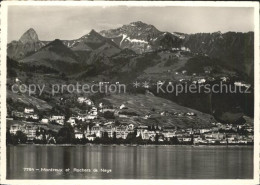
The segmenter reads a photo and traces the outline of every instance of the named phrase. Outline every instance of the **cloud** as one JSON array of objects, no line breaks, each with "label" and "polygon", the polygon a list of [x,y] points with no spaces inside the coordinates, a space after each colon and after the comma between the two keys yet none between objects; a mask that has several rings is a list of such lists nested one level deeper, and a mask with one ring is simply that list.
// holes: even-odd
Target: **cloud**
[{"label": "cloud", "polygon": [[112,29],[117,28],[123,26],[123,24],[115,24],[103,22],[99,22],[101,23],[97,23],[97,28],[104,29]]}]

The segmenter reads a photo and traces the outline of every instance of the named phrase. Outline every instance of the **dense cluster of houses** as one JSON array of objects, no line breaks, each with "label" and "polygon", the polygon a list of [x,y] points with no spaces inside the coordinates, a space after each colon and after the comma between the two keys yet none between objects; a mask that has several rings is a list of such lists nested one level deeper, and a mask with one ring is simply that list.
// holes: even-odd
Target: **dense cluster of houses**
[{"label": "dense cluster of houses", "polygon": [[95,140],[96,138],[100,138],[105,137],[114,138],[114,137],[118,139],[119,138],[126,139],[129,133],[134,133],[135,129],[134,125],[132,124],[128,125],[124,125],[114,126],[114,123],[112,122],[107,122],[109,123],[101,124],[96,124],[93,126],[92,127],[88,126],[86,131],[80,131],[80,130],[76,128],[74,129],[75,137],[75,138],[79,139],[83,139],[84,137],[91,141]]},{"label": "dense cluster of houses", "polygon": [[36,132],[38,128],[37,126],[22,124],[24,125],[18,124],[13,124],[10,128],[10,133],[15,135],[15,133],[16,135],[18,131],[20,131],[26,134],[27,138],[27,140],[33,140],[36,136]]},{"label": "dense cluster of houses", "polygon": [[[253,134],[254,132],[253,127],[246,123],[242,125],[238,125],[215,123],[209,128],[191,129],[193,128],[182,129],[175,126],[156,126],[124,123],[119,125],[108,119],[104,119],[101,122],[98,118],[99,113],[111,112],[119,118],[126,118],[130,115],[132,117],[137,117],[139,116],[128,112],[128,114],[123,114],[127,108],[125,104],[123,104],[116,108],[105,106],[101,103],[98,105],[98,109],[89,98],[80,97],[76,100],[80,103],[85,103],[91,106],[90,110],[83,114],[80,113],[74,116],[70,117],[66,120],[64,115],[53,115],[39,119],[39,117],[35,112],[33,108],[25,108],[23,112],[13,111],[11,116],[19,118],[25,118],[25,124],[13,124],[10,128],[10,133],[15,135],[17,131],[21,131],[26,134],[28,140],[40,139],[41,135],[37,136],[35,132],[44,126],[48,129],[48,124],[52,124],[55,123],[62,126],[66,123],[71,125],[74,130],[74,137],[77,139],[81,139],[85,138],[92,142],[97,138],[105,137],[126,139],[129,134],[131,133],[143,140],[157,141],[159,142],[170,141],[174,137],[179,143],[200,144],[225,144],[229,143],[238,144],[242,144],[253,143]],[[174,113],[175,116],[196,116],[196,114],[192,112],[186,113]],[[84,123],[86,125],[83,129],[78,126],[78,122]],[[166,112],[160,112],[161,117],[169,113]],[[147,119],[151,116],[148,114],[143,117],[143,119]],[[35,120],[34,122],[30,121]]]},{"label": "dense cluster of houses", "polygon": [[34,113],[34,109],[32,108],[26,108],[25,107],[24,112],[14,111],[12,111],[12,116],[15,117],[28,119],[30,118],[34,120],[38,120],[39,118],[39,116],[38,115]]},{"label": "dense cluster of houses", "polygon": [[[34,140],[34,139],[41,140],[46,139],[47,141],[52,140],[56,141],[55,140],[55,138],[51,135],[47,133],[44,133],[45,138],[43,138],[43,133],[41,133],[42,130],[40,129],[44,128],[47,129],[47,127],[43,127],[38,125],[30,124],[13,124],[12,126],[11,124],[10,131],[9,129],[11,135],[16,135],[18,131],[20,131],[26,135],[28,143],[29,142],[30,142]],[[38,131],[38,135],[37,133]]]},{"label": "dense cluster of houses", "polygon": [[[89,140],[89,141],[93,141],[97,138],[101,138],[105,137],[126,139],[129,133],[135,133],[135,136],[141,138],[144,140],[156,141],[156,136],[158,142],[170,141],[174,136],[180,144],[244,144],[253,143],[254,136],[252,127],[247,125],[231,126],[233,125],[223,125],[219,123],[210,128],[196,129],[186,128],[188,129],[179,129],[175,126],[162,127],[158,126],[153,126],[139,125],[137,126],[133,124],[125,125],[121,125],[115,126],[114,122],[111,121],[106,123],[102,124],[97,123],[93,126],[88,125],[86,130],[82,130],[74,126],[74,137],[77,139],[81,139],[85,138]],[[10,133],[15,134],[19,131],[21,131],[27,135],[27,140],[40,139],[41,135],[36,137],[36,131],[40,129],[40,127],[36,125],[25,125],[13,124],[10,128]],[[244,127],[248,133],[247,135],[241,134],[235,131],[240,128]],[[219,131],[222,130],[222,132]]]}]

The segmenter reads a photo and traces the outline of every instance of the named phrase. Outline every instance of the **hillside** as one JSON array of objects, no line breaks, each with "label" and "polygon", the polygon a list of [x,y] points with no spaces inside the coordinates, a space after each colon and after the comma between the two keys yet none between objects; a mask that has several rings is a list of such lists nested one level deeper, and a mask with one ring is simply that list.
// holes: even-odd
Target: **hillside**
[{"label": "hillside", "polygon": [[[250,86],[253,93],[254,87],[254,37],[253,32],[245,33],[231,32],[223,33],[219,32],[211,33],[203,33],[189,34],[158,30],[154,25],[147,24],[140,21],[136,21],[117,28],[97,32],[93,30],[77,39],[71,40],[67,40],[41,41],[38,36],[35,30],[30,29],[24,33],[18,41],[14,41],[8,44],[8,58],[19,61],[18,63],[8,59],[8,76],[13,78],[17,76],[24,81],[29,82],[31,78],[41,74],[40,78],[34,78],[44,83],[51,79],[45,78],[52,76],[51,82],[56,83],[61,79],[68,83],[77,81],[82,82],[99,82],[104,81],[117,82],[131,84],[135,81],[143,82],[147,81],[151,84],[155,85],[158,81],[169,82],[176,84],[198,84],[199,81],[205,83],[215,84],[223,81],[234,86],[234,82]],[[205,113],[212,114],[219,121],[227,123],[235,123],[245,116],[253,117],[254,113],[253,103],[254,101],[254,94],[193,94],[182,94],[177,97],[171,94],[166,95],[154,93],[154,87],[149,88],[155,95],[175,102],[185,107],[189,107]]]},{"label": "hillside", "polygon": [[[119,53],[121,49],[129,49],[140,55],[149,52],[157,52],[163,50],[175,51],[180,50],[190,52],[194,55],[206,55],[213,59],[218,59],[218,66],[222,66],[222,68],[226,68],[226,75],[230,71],[234,71],[245,81],[252,83],[254,75],[254,67],[253,63],[254,59],[254,37],[253,32],[244,33],[234,32],[220,33],[222,32],[189,34],[173,32],[166,32],[158,30],[155,26],[140,21],[136,21],[122,26],[118,28],[100,31],[99,33],[94,30],[92,30],[87,34],[75,40],[66,40],[60,41],[66,46],[71,49],[75,56],[74,60],[83,65],[92,65],[97,61],[113,67],[113,56]],[[11,59],[30,61],[38,57],[40,58],[47,54],[39,54],[35,55],[40,49],[50,43],[49,41],[40,41],[35,30],[31,28],[22,35],[19,41],[14,41],[8,44],[8,55]],[[57,56],[54,55],[50,57],[58,61]],[[44,61],[45,65],[50,62]],[[145,75],[146,71],[142,74]],[[73,71],[78,72],[78,70]]]},{"label": "hillside", "polygon": [[[30,96],[26,94],[20,94],[14,93],[11,91],[7,91],[7,99],[12,99],[13,104],[14,102],[14,107],[16,103],[16,108],[17,110],[18,106],[19,103],[23,105],[36,107],[39,110],[43,110],[41,111],[47,110],[51,110],[52,106],[50,105],[45,101],[41,99],[31,96]],[[12,106],[9,102],[8,106]]]},{"label": "hillside", "polygon": [[33,54],[19,61],[19,62],[23,63],[32,64],[30,65],[44,66],[55,69],[62,72],[69,73],[72,71],[71,67],[76,65],[78,64],[77,57],[72,50],[66,47],[60,40],[57,39],[43,47]]},{"label": "hillside", "polygon": [[129,24],[124,25],[121,27],[115,29],[105,30],[104,30],[99,33],[105,37],[111,38],[115,43],[122,48],[127,48],[131,49],[137,53],[140,53],[147,52],[159,49],[169,49],[177,47],[180,47],[181,40],[177,35],[166,32],[162,32],[152,25],[147,24],[140,21],[136,21],[138,22],[133,22]]},{"label": "hillside", "polygon": [[[195,128],[210,127],[212,122],[216,122],[215,121],[214,117],[208,114],[203,113],[196,110],[181,106],[171,101],[148,94],[144,95],[139,94],[133,95],[135,94],[120,94],[116,95],[113,95],[103,98],[108,101],[112,104],[118,107],[123,104],[128,108],[122,111],[129,112],[133,112],[140,116],[145,117],[146,115],[150,115],[150,118],[146,119],[139,119],[131,118],[132,121],[138,123],[143,123],[147,125],[157,124],[160,126],[176,126],[180,128]],[[186,116],[186,114],[191,112],[195,114],[195,116]]]},{"label": "hillside", "polygon": [[206,54],[211,57],[220,59],[221,64],[228,68],[232,68],[239,72],[239,73],[243,74],[243,73],[249,76],[248,80],[252,81],[254,76],[254,33],[252,32],[245,33],[233,32],[222,33],[220,32],[216,32],[214,33],[201,33],[186,35],[183,44],[184,46],[189,48],[192,52],[197,53],[202,53]]},{"label": "hillside", "polygon": [[42,41],[40,41],[36,32],[34,29],[31,28],[25,32],[18,41],[13,41],[7,45],[7,54],[10,58],[18,60],[23,58],[33,53],[41,48],[46,45],[46,42]]}]

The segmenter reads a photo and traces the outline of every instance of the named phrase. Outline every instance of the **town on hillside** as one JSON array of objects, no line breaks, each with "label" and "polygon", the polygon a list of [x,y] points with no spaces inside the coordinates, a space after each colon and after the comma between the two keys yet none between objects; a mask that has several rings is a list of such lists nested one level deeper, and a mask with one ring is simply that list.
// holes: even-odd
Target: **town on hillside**
[{"label": "town on hillside", "polygon": [[[148,121],[152,118],[150,114],[143,116],[127,111],[128,107],[123,103],[117,107],[113,105],[107,105],[102,102],[95,104],[89,97],[76,97],[77,104],[86,108],[86,111],[80,111],[76,114],[70,115],[62,114],[58,114],[53,111],[49,111],[48,114],[42,115],[40,111],[35,107],[22,107],[23,111],[19,110],[8,110],[7,125],[7,144],[84,144],[90,143],[99,144],[171,144],[208,145],[242,145],[253,144],[254,140],[254,131],[253,126],[247,123],[235,124],[225,124],[218,122],[212,122],[210,127],[200,128],[181,128],[177,126],[163,126],[156,124],[141,124],[135,120],[142,119]],[[176,112],[172,115],[179,116],[191,117],[196,116],[194,112]],[[167,112],[162,112],[159,116],[164,116]]]}]

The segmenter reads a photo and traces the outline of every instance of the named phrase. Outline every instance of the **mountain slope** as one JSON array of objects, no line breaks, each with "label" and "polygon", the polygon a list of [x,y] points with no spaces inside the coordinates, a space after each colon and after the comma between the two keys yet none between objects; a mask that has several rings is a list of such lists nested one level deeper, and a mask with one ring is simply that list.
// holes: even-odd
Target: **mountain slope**
[{"label": "mountain slope", "polygon": [[174,47],[180,47],[181,39],[180,37],[176,36],[176,34],[171,34],[167,32],[162,32],[160,31],[152,25],[147,24],[140,21],[136,21],[138,22],[133,22],[127,25],[123,25],[122,27],[116,29],[104,30],[99,33],[105,37],[111,38],[114,42],[115,42],[122,48],[127,48],[131,49],[137,53],[149,52],[150,51],[161,49],[170,49]]},{"label": "mountain slope", "polygon": [[201,33],[186,35],[184,40],[183,45],[188,48],[195,53],[201,53],[206,54],[211,57],[221,59],[222,65],[237,70],[238,72],[247,74],[249,76],[249,80],[253,80],[254,74],[254,33],[252,32],[245,33],[233,32],[222,33],[220,32],[216,32],[214,33]]},{"label": "mountain slope", "polygon": [[34,29],[31,28],[25,32],[18,41],[13,41],[7,45],[7,55],[11,58],[18,60],[23,58],[38,50],[42,47],[46,45],[46,42],[42,41],[40,41],[36,32]]},{"label": "mountain slope", "polygon": [[93,50],[94,50],[102,46],[106,43],[108,43],[116,47],[118,46],[109,39],[104,37],[98,33],[93,29],[89,32],[89,33],[85,35],[78,39],[74,40],[68,40],[62,41],[64,45],[65,45],[73,50],[77,51],[88,50],[86,51]]},{"label": "mountain slope", "polygon": [[62,72],[71,73],[69,72],[74,69],[72,69],[69,67],[78,65],[77,57],[74,52],[63,44],[60,40],[57,39],[43,47],[33,54],[19,61],[19,62],[34,65],[39,65],[49,67],[58,70]]},{"label": "mountain slope", "polygon": [[[172,50],[177,51],[182,50],[189,51],[193,54],[208,55],[209,57],[219,59],[218,64],[230,71],[234,70],[243,77],[243,80],[252,83],[254,75],[254,36],[253,32],[246,33],[228,32],[223,34],[219,32],[211,33],[186,34],[174,32],[162,32],[152,25],[137,21],[115,29],[105,30],[98,33],[94,30],[92,30],[87,34],[78,39],[72,40],[63,40],[62,43],[72,50],[79,62],[83,65],[91,65],[95,63],[102,63],[110,66],[114,65],[112,57],[120,53],[122,49],[129,49],[133,51],[138,55],[148,52],[154,52],[166,50]],[[47,41],[40,41],[37,34],[34,29],[30,29],[21,36],[20,41],[14,41],[8,44],[7,52],[9,57],[16,60],[28,59],[28,56],[33,55],[35,57],[29,57],[36,60],[34,53],[38,51],[48,43]]]},{"label": "mountain slope", "polygon": [[[127,120],[132,120],[141,124],[150,125],[154,125],[158,124],[160,126],[176,126],[180,128],[200,128],[211,127],[210,123],[215,122],[214,117],[208,114],[203,113],[199,111],[182,106],[175,103],[169,100],[147,94],[135,94],[137,95],[131,94],[113,94],[104,98],[104,99],[108,101],[112,104],[118,107],[123,104],[128,108],[124,112],[134,112],[139,115],[143,117],[150,114],[150,118],[146,119],[139,119],[131,118]],[[195,116],[185,116],[185,114],[193,112]]]},{"label": "mountain slope", "polygon": [[[98,33],[94,30],[92,30],[87,34],[78,39],[69,41],[61,41],[72,50],[73,50],[76,55],[77,55],[79,59],[82,64],[91,64],[95,62],[96,60],[109,57],[121,51],[121,49],[110,39],[104,37]],[[106,59],[103,61],[105,62],[108,60]]]}]

